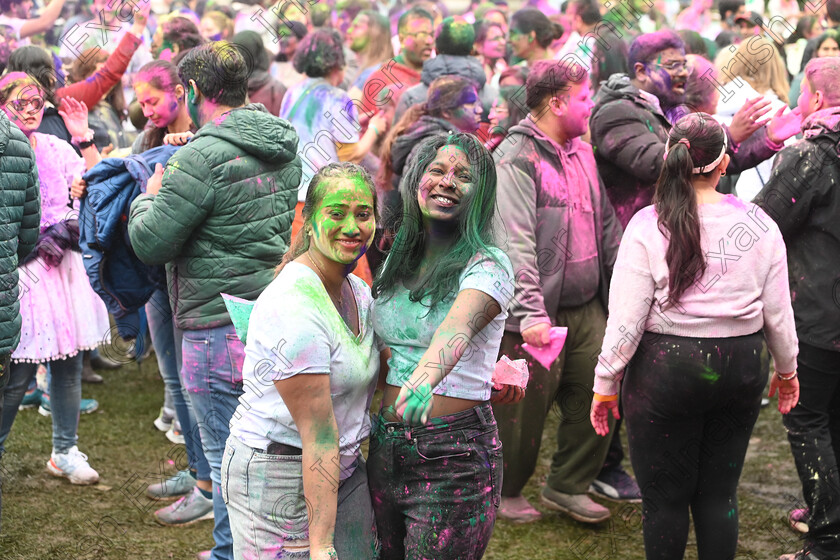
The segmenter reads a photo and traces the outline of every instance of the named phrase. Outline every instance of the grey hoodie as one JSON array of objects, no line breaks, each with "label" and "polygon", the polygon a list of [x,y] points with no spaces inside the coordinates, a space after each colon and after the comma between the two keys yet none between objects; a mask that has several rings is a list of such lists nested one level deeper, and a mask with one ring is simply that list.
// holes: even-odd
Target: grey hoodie
[{"label": "grey hoodie", "polygon": [[[606,310],[608,302],[608,287],[621,236],[622,230],[600,180],[591,146],[577,137],[561,147],[546,136],[527,117],[512,129],[494,153],[498,178],[497,207],[501,222],[496,230],[505,234],[499,245],[505,250],[513,265],[515,277],[515,295],[505,329],[520,332],[540,323],[554,323],[557,310],[565,305],[561,298],[569,260],[574,257],[569,250],[569,236],[572,220],[570,208],[575,202],[575,189],[588,187],[593,212],[595,239],[598,254],[599,280],[598,294]],[[580,284],[581,279],[576,278],[573,283]]]}]

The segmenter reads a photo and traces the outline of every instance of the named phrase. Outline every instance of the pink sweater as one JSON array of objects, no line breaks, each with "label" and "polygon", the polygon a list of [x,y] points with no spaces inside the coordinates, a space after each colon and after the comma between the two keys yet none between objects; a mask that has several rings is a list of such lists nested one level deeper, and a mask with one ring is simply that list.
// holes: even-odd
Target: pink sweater
[{"label": "pink sweater", "polygon": [[626,366],[634,354],[644,331],[694,338],[722,338],[748,335],[763,329],[778,372],[788,373],[795,370],[798,347],[788,281],[786,250],[781,233],[774,221],[755,205],[728,195],[720,203],[700,205],[701,245],[706,255],[707,268],[703,276],[683,294],[678,305],[663,311],[658,302],[664,302],[668,295],[668,269],[665,256],[668,242],[657,226],[657,216],[653,206],[644,207],[630,221],[622,239],[613,273],[609,298],[609,316],[604,340],[595,373],[594,392],[604,395],[616,394]]}]

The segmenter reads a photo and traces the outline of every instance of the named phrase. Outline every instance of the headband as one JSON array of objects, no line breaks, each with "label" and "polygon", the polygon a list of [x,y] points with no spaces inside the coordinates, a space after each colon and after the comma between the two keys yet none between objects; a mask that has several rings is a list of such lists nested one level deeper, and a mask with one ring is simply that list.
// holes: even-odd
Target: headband
[{"label": "headband", "polygon": [[[720,154],[714,161],[705,166],[699,167],[694,167],[692,170],[692,174],[702,174],[707,173],[720,164],[727,150],[728,144],[728,139],[726,134],[724,132],[724,140]],[[678,140],[676,144],[684,144],[688,150],[690,148],[690,142],[685,138]],[[665,158],[667,159],[668,154],[672,146],[666,143],[665,152]]]},{"label": "headband", "polygon": [[11,72],[7,74],[0,79],[0,89],[4,88],[8,85],[14,82],[23,82],[27,81],[30,82],[40,88],[40,86],[30,75],[24,72],[18,72]]}]

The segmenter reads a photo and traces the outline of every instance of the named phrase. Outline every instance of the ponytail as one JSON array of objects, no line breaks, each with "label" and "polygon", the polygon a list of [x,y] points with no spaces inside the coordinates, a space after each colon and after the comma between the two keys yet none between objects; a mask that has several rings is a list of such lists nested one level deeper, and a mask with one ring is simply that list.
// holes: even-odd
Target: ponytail
[{"label": "ponytail", "polygon": [[700,230],[698,208],[695,191],[691,183],[692,172],[694,165],[689,150],[689,143],[680,141],[673,145],[667,153],[664,166],[658,181],[653,201],[658,218],[659,231],[666,230],[669,239],[666,254],[666,260],[669,271],[669,295],[665,307],[670,307],[676,304],[684,293],[706,270],[706,263],[700,242]]},{"label": "ponytail", "polygon": [[713,117],[705,113],[692,113],[680,119],[671,130],[665,151],[665,162],[657,182],[653,199],[659,229],[667,238],[666,262],[669,270],[669,295],[663,307],[676,306],[684,293],[706,272],[707,264],[701,242],[701,230],[696,191],[691,180],[699,175],[707,177],[714,173],[725,157],[727,147],[726,134]]}]

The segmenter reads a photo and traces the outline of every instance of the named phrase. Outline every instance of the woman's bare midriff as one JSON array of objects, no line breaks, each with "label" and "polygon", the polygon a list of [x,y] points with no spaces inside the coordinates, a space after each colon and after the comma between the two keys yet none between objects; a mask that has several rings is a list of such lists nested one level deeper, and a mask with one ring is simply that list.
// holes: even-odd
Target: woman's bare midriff
[{"label": "woman's bare midriff", "polygon": [[[452,415],[476,407],[485,401],[463,399],[439,395],[434,395],[434,400],[430,418]],[[385,390],[382,409],[382,416],[386,421],[399,422],[403,421],[401,417],[395,412],[393,407],[398,397],[401,387],[388,385]]]}]

